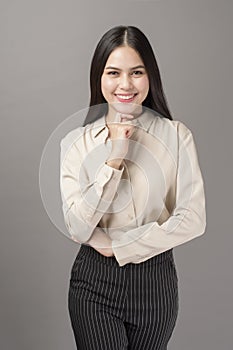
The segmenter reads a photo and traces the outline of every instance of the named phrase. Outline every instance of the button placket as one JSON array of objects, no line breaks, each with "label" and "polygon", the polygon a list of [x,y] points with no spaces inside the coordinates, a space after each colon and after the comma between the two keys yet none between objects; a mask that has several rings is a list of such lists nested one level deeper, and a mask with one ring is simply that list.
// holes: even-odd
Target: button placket
[{"label": "button placket", "polygon": [[132,201],[133,215],[130,215],[129,213],[129,219],[134,219],[136,223],[137,228],[139,226],[136,214],[135,202],[134,201],[132,189],[131,180],[130,174],[126,163],[123,159],[123,163],[127,173],[127,176],[130,182],[130,190]]}]

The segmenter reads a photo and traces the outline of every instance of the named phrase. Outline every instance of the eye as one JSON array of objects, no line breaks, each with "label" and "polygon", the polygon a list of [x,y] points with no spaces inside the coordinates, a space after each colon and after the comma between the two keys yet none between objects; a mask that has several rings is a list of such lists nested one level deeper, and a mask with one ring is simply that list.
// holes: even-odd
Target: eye
[{"label": "eye", "polygon": [[119,73],[115,71],[111,71],[106,74],[111,75],[115,75]]},{"label": "eye", "polygon": [[141,71],[136,71],[132,72],[137,74],[135,75],[142,75],[144,73]]}]

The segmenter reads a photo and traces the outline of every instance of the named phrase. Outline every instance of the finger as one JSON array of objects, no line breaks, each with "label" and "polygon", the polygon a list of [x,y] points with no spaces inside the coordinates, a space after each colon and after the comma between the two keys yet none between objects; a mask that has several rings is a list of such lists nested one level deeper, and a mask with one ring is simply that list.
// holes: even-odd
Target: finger
[{"label": "finger", "polygon": [[122,117],[121,119],[121,123],[130,124],[131,122],[129,119],[125,118]]},{"label": "finger", "polygon": [[133,115],[127,114],[121,114],[121,118],[128,119],[126,120],[131,120],[135,118]]}]

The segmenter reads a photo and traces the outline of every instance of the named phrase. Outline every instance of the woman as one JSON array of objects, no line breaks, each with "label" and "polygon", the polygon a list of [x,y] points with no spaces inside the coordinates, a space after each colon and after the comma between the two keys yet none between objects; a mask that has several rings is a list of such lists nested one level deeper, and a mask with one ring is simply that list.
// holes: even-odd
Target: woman
[{"label": "woman", "polygon": [[72,267],[69,291],[69,311],[77,349],[99,349],[166,350],[177,320],[179,300],[178,295],[178,278],[173,255],[173,248],[203,234],[206,226],[205,197],[202,177],[192,133],[182,122],[173,120],[168,108],[164,94],[158,66],[152,49],[148,40],[140,30],[133,26],[117,26],[105,33],[97,45],[92,61],[90,78],[91,90],[90,108],[83,125],[67,134],[61,141],[61,191],[65,222],[72,239],[82,244]]}]

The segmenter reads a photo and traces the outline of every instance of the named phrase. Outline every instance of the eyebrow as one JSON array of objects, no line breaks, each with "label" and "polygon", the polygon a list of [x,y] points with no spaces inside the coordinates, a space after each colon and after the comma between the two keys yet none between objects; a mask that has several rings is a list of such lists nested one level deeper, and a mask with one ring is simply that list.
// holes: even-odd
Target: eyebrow
[{"label": "eyebrow", "polygon": [[[136,66],[129,69],[132,70],[140,68],[144,68],[144,69],[146,68],[142,65],[137,65],[139,66]],[[120,70],[120,69],[115,67],[109,66],[104,69],[109,69]]]}]

